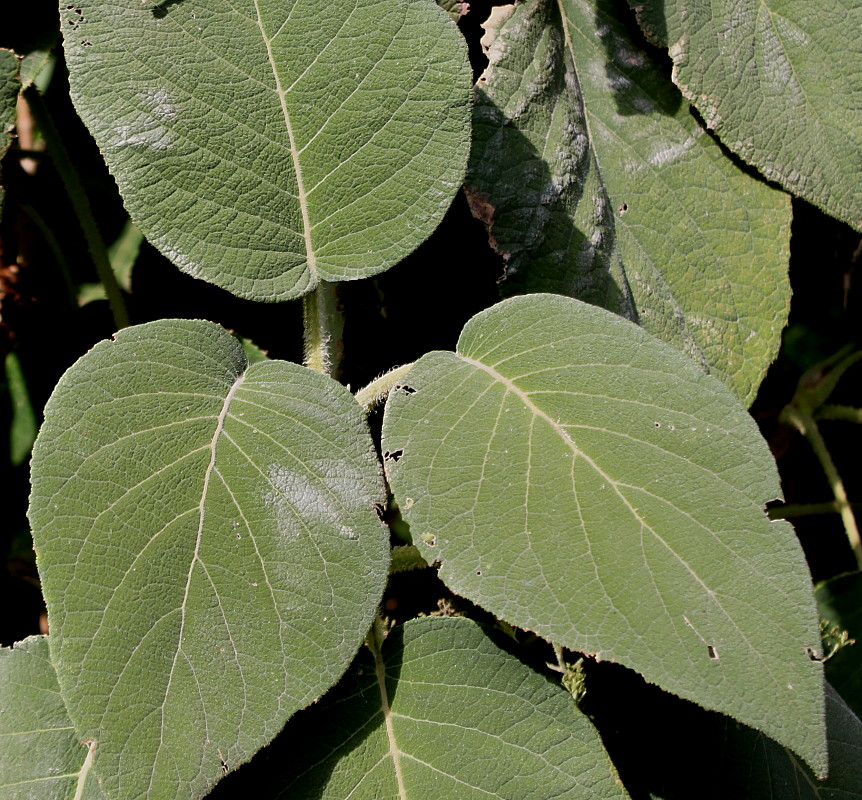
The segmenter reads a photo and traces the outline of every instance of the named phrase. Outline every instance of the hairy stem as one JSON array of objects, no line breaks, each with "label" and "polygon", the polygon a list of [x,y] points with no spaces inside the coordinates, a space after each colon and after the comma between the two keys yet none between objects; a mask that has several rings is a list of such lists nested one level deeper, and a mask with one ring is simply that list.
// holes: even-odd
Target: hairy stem
[{"label": "hairy stem", "polygon": [[379,377],[357,392],[355,397],[366,413],[370,413],[376,406],[385,400],[391,390],[401,383],[414,364],[410,363],[393,369]]},{"label": "hairy stem", "polygon": [[321,282],[316,289],[303,297],[304,335],[304,365],[317,372],[337,378],[343,353],[343,332],[344,322],[343,311],[339,301],[336,283]]}]

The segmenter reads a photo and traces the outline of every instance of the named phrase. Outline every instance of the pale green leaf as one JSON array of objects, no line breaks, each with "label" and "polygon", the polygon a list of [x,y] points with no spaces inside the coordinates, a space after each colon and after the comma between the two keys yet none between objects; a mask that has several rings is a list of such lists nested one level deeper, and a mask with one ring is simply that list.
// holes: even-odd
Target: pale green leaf
[{"label": "pale green leaf", "polygon": [[621,317],[569,298],[530,294],[505,301],[474,317],[464,328],[456,353],[434,352],[422,357],[402,380],[409,387],[389,394],[384,422],[383,456],[392,489],[423,558],[440,566],[440,578],[453,590],[509,622],[572,649],[627,665],[664,689],[757,727],[801,755],[821,773],[825,768],[822,665],[810,657],[820,651],[819,631],[808,570],[790,525],[767,520],[762,505],[781,494],[775,464],[756,426],[730,390],[677,351]]},{"label": "pale green leaf", "polygon": [[544,290],[575,297],[620,313],[681,350],[732,387],[745,402],[752,401],[766,369],[775,357],[789,308],[788,274],[790,198],[740,171],[693,118],[687,102],[622,23],[629,10],[621,0],[526,0],[493,10],[484,40],[490,64],[478,83],[474,119],[474,145],[467,181],[473,212],[487,223],[494,246],[506,256],[505,295]]},{"label": "pale green leaf", "polygon": [[386,580],[389,543],[373,507],[385,501],[384,485],[364,418],[350,392],[327,377],[290,363],[266,360],[249,366],[240,342],[213,323],[172,320],[127,328],[83,357],[62,377],[46,407],[46,421],[34,447],[30,517],[49,617],[51,655],[78,736],[98,743],[94,768],[112,797],[194,798],[203,796],[225,771],[235,768],[271,739],[293,713],[319,697],[347,669],[374,615]]},{"label": "pale green leaf", "polygon": [[[0,48],[0,159],[4,156],[11,142],[11,133],[15,125],[17,97],[21,88],[19,76],[19,63],[15,54],[9,50]],[[4,191],[0,181],[0,213],[3,209]],[[0,172],[0,179],[2,179],[2,172]]]},{"label": "pale green leaf", "polygon": [[829,778],[821,782],[792,753],[755,731],[728,724],[724,742],[724,762],[719,769],[724,797],[731,797],[737,800],[851,800],[862,797],[862,724],[832,687],[826,684],[826,720],[829,762]]},{"label": "pale green leaf", "polygon": [[433,231],[461,183],[469,149],[470,73],[462,36],[433,0],[342,0],[325,4],[308,0],[170,0],[156,4],[134,0],[84,0],[74,5],[62,0],[61,9],[73,100],[112,170],[131,216],[151,242],[183,270],[247,298],[265,301],[287,300],[312,290],[318,282],[358,278],[382,272],[408,254]]},{"label": "pale green leaf", "polygon": [[[296,716],[273,746],[232,779],[236,794],[253,785],[257,798],[281,797],[296,800],[381,800],[385,798],[459,800],[502,798],[509,800],[589,800],[627,798],[593,725],[577,710],[570,693],[533,671],[499,646],[500,637],[467,619],[450,617],[415,620],[391,630],[381,649],[372,641],[373,653],[365,647],[342,682],[318,704]],[[225,783],[223,796],[231,796],[230,783]]]},{"label": "pale green leaf", "polygon": [[636,9],[645,33],[658,45],[667,47],[674,64],[673,78],[686,97],[698,108],[706,123],[730,149],[774,181],[858,229],[862,229],[862,38],[862,5],[856,0],[716,0],[706,3],[687,0],[629,0]]},{"label": "pale green leaf", "polygon": [[102,796],[90,767],[92,758],[89,750],[76,735],[60,695],[55,671],[49,659],[47,642],[44,636],[34,636],[16,644],[13,648],[0,648],[0,800],[70,800],[73,796],[83,800],[96,800]]}]

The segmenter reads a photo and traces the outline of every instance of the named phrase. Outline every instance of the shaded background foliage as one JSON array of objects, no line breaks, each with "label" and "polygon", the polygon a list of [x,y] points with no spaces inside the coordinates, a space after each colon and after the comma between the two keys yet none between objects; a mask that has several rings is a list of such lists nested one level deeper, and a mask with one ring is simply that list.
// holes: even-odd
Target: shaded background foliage
[{"label": "shaded background foliage", "polygon": [[[38,416],[58,379],[72,362],[115,330],[106,301],[95,301],[80,307],[71,301],[63,275],[64,265],[76,286],[98,280],[64,190],[47,157],[37,157],[37,168],[30,171],[15,144],[2,165],[7,198],[0,236],[0,356],[14,351],[20,362],[30,401]],[[489,248],[483,224],[473,218],[464,196],[459,193],[440,227],[421,247],[395,268],[373,279],[341,285],[347,313],[342,381],[356,389],[393,365],[410,362],[431,349],[452,349],[466,320],[498,299],[503,260]],[[790,268],[793,299],[781,349],[750,409],[776,456],[788,504],[822,503],[831,499],[828,484],[807,443],[792,429],[778,422],[780,411],[791,399],[801,374],[844,347],[862,345],[862,319],[856,269],[862,255],[860,234],[801,200],[794,200]],[[703,769],[698,754],[711,747],[720,749],[725,719],[667,695],[619,665],[589,662],[585,708],[594,718],[633,798],[682,796],[667,776],[680,784]],[[175,317],[212,320],[255,342],[276,358],[301,362],[302,314],[300,301],[264,305],[247,301],[183,274],[145,242],[135,265],[128,304],[132,323]],[[9,457],[13,402],[5,383],[0,394],[0,550],[4,567],[0,579],[0,644],[8,645],[40,630],[43,607],[25,513],[29,488],[27,463],[14,464]],[[106,242],[115,241],[127,218],[117,190],[93,141],[77,117],[69,100],[67,75],[60,54],[45,99],[77,164]],[[855,563],[837,513],[794,519],[815,582],[855,569]],[[451,596],[431,571],[393,578],[383,606],[386,614],[399,620],[437,609],[440,602],[465,610],[471,605]],[[22,51],[56,36],[57,16],[53,0],[32,0],[3,22],[0,45]],[[862,428],[842,422],[823,422],[822,430],[852,502],[862,502],[862,472],[857,467]],[[479,0],[459,23],[468,40],[475,74],[482,72],[481,25],[495,3]],[[862,398],[852,372],[839,386],[831,402],[860,406]],[[532,654],[538,667],[547,657],[538,642]],[[653,48],[659,62],[670,68],[669,59]],[[700,736],[679,735],[698,727]],[[230,780],[219,790],[229,797]],[[665,735],[655,736],[659,719]],[[613,687],[613,703],[603,688]]]}]

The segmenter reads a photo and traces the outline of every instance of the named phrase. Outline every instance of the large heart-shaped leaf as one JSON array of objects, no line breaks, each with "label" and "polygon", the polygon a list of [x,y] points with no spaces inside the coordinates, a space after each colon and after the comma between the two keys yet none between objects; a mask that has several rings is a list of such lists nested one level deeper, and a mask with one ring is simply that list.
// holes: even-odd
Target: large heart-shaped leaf
[{"label": "large heart-shaped leaf", "polygon": [[456,353],[434,352],[420,358],[388,400],[383,431],[384,460],[393,492],[425,560],[440,564],[440,577],[450,588],[506,620],[567,647],[630,666],[663,688],[757,727],[804,757],[819,772],[825,771],[822,666],[812,658],[820,648],[817,618],[804,556],[789,525],[767,520],[762,504],[781,495],[775,465],[756,425],[730,391],[678,352],[621,317],[571,299],[550,295],[528,295],[507,300],[474,317],[464,328]]},{"label": "large heart-shaped leaf", "polygon": [[631,13],[622,0],[526,0],[492,11],[484,41],[490,64],[478,83],[474,117],[474,145],[467,181],[474,212],[486,221],[495,247],[507,256],[507,279],[500,285],[505,294],[547,291],[573,296],[620,313],[682,350],[730,385],[744,401],[750,402],[778,347],[790,303],[787,270],[790,213],[789,198],[740,171],[698,124],[676,88],[632,37],[620,18]]},{"label": "large heart-shaped leaf", "polygon": [[224,772],[242,763],[279,731],[289,716],[318,697],[338,679],[354,655],[374,615],[386,580],[389,544],[373,507],[386,499],[382,478],[361,410],[347,390],[325,376],[286,362],[264,361],[249,366],[241,344],[219,326],[199,321],[163,321],[122,330],[113,342],[101,342],[64,374],[47,406],[45,423],[34,449],[30,516],[49,617],[51,656],[78,736],[97,742],[95,768],[111,797],[200,798]]},{"label": "large heart-shaped leaf", "polygon": [[530,669],[495,643],[501,637],[464,618],[424,618],[393,629],[381,647],[379,639],[370,641],[343,680],[320,703],[297,715],[274,744],[221,788],[217,796],[230,797],[251,787],[258,798],[289,797],[295,800],[380,800],[384,798],[456,798],[463,800],[485,798],[585,800],[626,797],[593,724],[577,710],[568,692]]},{"label": "large heart-shaped leaf", "polygon": [[76,735],[60,695],[55,671],[49,659],[47,640],[42,636],[33,636],[17,644],[12,648],[0,648],[0,762],[3,766],[0,778],[0,800],[67,800],[74,797],[80,800],[97,800],[101,793],[90,769],[95,751],[89,746],[84,747]]},{"label": "large heart-shaped leaf", "polygon": [[667,47],[674,64],[673,79],[719,137],[732,150],[771,179],[855,227],[862,230],[862,72],[858,66],[862,60],[862,5],[855,0],[750,0],[628,0],[636,10],[644,31],[657,44]]},{"label": "large heart-shaped leaf", "polygon": [[99,144],[134,220],[153,243],[183,270],[250,299],[273,301],[299,296],[323,280],[353,279],[381,272],[407,255],[432,232],[461,183],[469,148],[470,75],[465,46],[453,23],[433,0],[341,0],[326,4],[309,0],[165,0],[156,4],[139,0],[61,0],[63,27],[74,103]]}]

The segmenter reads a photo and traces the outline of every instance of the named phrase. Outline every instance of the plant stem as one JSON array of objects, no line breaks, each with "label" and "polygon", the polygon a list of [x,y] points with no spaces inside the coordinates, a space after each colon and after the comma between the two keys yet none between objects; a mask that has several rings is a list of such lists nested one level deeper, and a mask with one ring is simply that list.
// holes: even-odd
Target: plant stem
[{"label": "plant stem", "polygon": [[858,566],[862,571],[862,540],[845,488],[814,419],[811,415],[789,404],[782,412],[782,420],[794,426],[808,440],[820,462],[831,488]]},{"label": "plant stem", "polygon": [[129,326],[129,319],[123,296],[111,266],[106,247],[99,231],[83,186],[47,107],[41,95],[35,85],[31,85],[23,93],[46,143],[54,165],[63,183],[84,236],[100,280],[104,287],[117,329]]},{"label": "plant stem", "polygon": [[822,420],[840,420],[858,423],[862,424],[862,409],[844,405],[823,405],[816,414],[816,418]]},{"label": "plant stem", "polygon": [[343,332],[344,322],[343,311],[338,299],[337,284],[321,281],[316,289],[303,297],[304,337],[304,365],[310,369],[334,378],[338,377],[343,351]]},{"label": "plant stem", "polygon": [[377,405],[385,400],[391,390],[400,384],[414,364],[410,363],[393,369],[379,377],[357,392],[355,397],[366,413],[370,413]]}]

